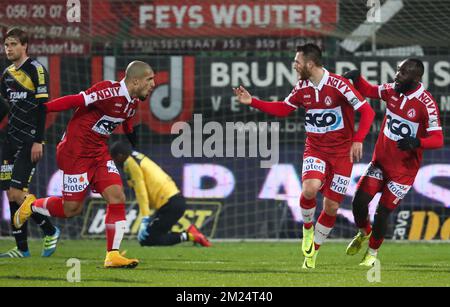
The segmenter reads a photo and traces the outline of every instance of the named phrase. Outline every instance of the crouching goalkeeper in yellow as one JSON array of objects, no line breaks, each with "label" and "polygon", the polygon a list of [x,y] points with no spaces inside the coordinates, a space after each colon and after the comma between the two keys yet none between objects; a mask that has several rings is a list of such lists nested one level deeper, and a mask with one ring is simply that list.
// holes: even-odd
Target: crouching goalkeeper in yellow
[{"label": "crouching goalkeeper in yellow", "polygon": [[[138,242],[143,246],[173,245],[186,241],[192,241],[204,246],[208,247],[212,245],[207,239],[192,223],[186,232],[176,233],[170,231],[172,227],[183,215],[186,209],[186,203],[184,199],[172,178],[167,174],[153,161],[143,154],[132,150],[130,144],[119,142],[114,142],[110,148],[110,153],[116,164],[122,167],[127,177],[128,185],[134,190],[139,207],[141,217],[143,217],[138,234]],[[154,209],[155,213],[150,217],[150,209]]]}]

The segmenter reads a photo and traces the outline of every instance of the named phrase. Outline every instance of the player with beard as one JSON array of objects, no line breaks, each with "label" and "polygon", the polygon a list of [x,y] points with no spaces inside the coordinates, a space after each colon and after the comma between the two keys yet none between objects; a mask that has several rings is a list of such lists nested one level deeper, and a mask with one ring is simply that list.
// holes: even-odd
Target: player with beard
[{"label": "player with beard", "polygon": [[[355,223],[359,230],[357,234],[348,246],[346,251],[348,255],[354,255],[358,253],[365,241],[369,240],[369,245],[360,265],[367,266],[373,266],[377,259],[377,252],[382,243],[386,233],[389,215],[398,206],[413,184],[422,160],[423,150],[443,147],[443,137],[442,128],[440,123],[439,110],[433,97],[420,82],[424,72],[424,65],[419,59],[406,59],[398,66],[394,82],[376,86],[369,83],[360,76],[359,70],[353,70],[346,73],[344,77],[353,80],[355,86],[366,97],[380,99],[386,102],[386,113],[375,148],[372,160],[365,173],[361,178],[352,204]],[[382,193],[372,228],[368,214],[368,205],[378,191]]]},{"label": "player with beard", "polygon": [[146,99],[155,86],[154,73],[151,67],[146,63],[139,61],[133,61],[128,66],[125,73],[125,78],[119,82],[113,81],[102,81],[77,95],[71,95],[59,98],[45,104],[47,112],[56,112],[76,108],[74,115],[69,122],[65,133],[57,148],[57,162],[59,167],[63,172],[63,198],[53,197],[37,199],[30,193],[14,216],[14,224],[18,228],[35,212],[48,216],[63,218],[72,217],[81,214],[83,207],[83,201],[88,191],[87,187],[92,186],[93,190],[101,194],[107,203],[107,208],[105,220],[107,245],[107,252],[104,264],[105,268],[135,268],[138,264],[138,259],[127,259],[118,251],[126,228],[125,209],[125,195],[120,174],[108,152],[107,141],[117,126],[122,125],[133,146],[136,140],[132,124],[132,119],[140,102]]},{"label": "player with beard", "polygon": [[[303,158],[302,185],[302,193],[300,199],[300,205],[303,218],[303,233],[302,250],[305,257],[303,268],[315,268],[317,254],[319,249],[333,228],[339,206],[345,197],[351,174],[354,161],[359,161],[362,157],[363,141],[369,130],[374,117],[374,113],[370,106],[364,99],[345,78],[327,71],[322,64],[321,49],[312,43],[297,47],[293,67],[297,71],[299,79],[295,87],[290,94],[284,101],[274,102],[263,101],[251,96],[249,92],[243,87],[235,88],[234,92],[239,102],[258,109],[266,113],[280,117],[287,116],[301,106],[306,109],[305,120],[306,140]],[[314,228],[313,223],[316,204],[316,196],[320,190],[324,196],[323,209]],[[360,124],[357,132],[354,131],[354,120],[355,110],[361,114]]]}]

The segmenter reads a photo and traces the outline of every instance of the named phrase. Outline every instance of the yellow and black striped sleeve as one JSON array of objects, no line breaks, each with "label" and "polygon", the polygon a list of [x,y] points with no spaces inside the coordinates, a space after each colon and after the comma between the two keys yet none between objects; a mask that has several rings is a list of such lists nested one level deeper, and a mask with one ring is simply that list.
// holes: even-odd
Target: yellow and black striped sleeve
[{"label": "yellow and black striped sleeve", "polygon": [[146,186],[143,172],[139,165],[131,155],[124,163],[124,170],[128,178],[128,183],[130,187],[134,190],[137,202],[138,202],[141,217],[142,216],[146,216],[150,215],[149,202],[148,194]]},{"label": "yellow and black striped sleeve", "polygon": [[31,62],[31,63],[34,68],[31,76],[35,89],[35,98],[37,102],[37,125],[36,129],[35,142],[39,143],[43,142],[45,130],[46,112],[44,104],[48,101],[49,97],[49,79],[48,74],[44,66],[35,60]]}]

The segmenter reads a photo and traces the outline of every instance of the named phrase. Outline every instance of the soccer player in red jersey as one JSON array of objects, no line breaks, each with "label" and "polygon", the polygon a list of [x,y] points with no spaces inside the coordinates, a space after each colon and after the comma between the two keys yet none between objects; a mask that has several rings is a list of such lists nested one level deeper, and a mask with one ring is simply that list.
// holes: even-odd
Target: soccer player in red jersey
[{"label": "soccer player in red jersey", "polygon": [[[405,59],[398,67],[394,82],[376,86],[369,83],[362,77],[357,69],[343,75],[353,80],[357,89],[366,97],[384,100],[386,104],[386,113],[375,148],[372,160],[365,173],[359,181],[357,190],[352,204],[355,223],[359,231],[347,248],[347,255],[355,255],[361,248],[363,242],[369,239],[369,246],[360,265],[371,266],[375,264],[378,250],[382,243],[386,232],[389,215],[398,206],[413,184],[422,160],[423,150],[428,149],[435,149],[443,146],[443,137],[442,128],[440,123],[439,110],[433,97],[424,87],[420,81],[424,72],[424,65],[419,59]],[[372,228],[368,216],[368,205],[378,191],[382,193]]]},{"label": "soccer player in red jersey", "polygon": [[57,162],[59,167],[63,172],[63,198],[51,197],[36,199],[32,194],[26,198],[14,217],[14,223],[19,227],[26,221],[33,212],[48,216],[66,218],[78,215],[82,212],[84,199],[89,185],[107,201],[106,221],[107,254],[104,264],[105,268],[116,267],[132,268],[138,265],[138,260],[125,258],[119,252],[120,244],[124,235],[126,222],[125,213],[125,196],[120,175],[108,151],[107,141],[117,126],[121,124],[129,137],[131,143],[135,143],[135,134],[133,133],[132,118],[136,112],[139,102],[145,100],[155,86],[154,73],[151,67],[146,63],[139,61],[134,61],[127,66],[125,78],[119,82],[113,81],[103,81],[96,84],[89,89],[77,95],[70,95],[56,99],[45,104],[47,112],[57,112],[69,109],[77,108],[68,125],[62,140],[57,147]]},{"label": "soccer player in red jersey", "polygon": [[[334,225],[339,205],[343,201],[349,184],[354,161],[359,161],[362,157],[363,141],[369,130],[374,117],[374,112],[370,106],[354,88],[348,80],[338,75],[329,72],[323,67],[320,47],[313,44],[308,44],[298,47],[293,65],[299,76],[299,80],[290,94],[284,101],[274,102],[263,101],[253,97],[244,87],[240,87],[233,90],[240,103],[254,107],[266,113],[280,117],[285,117],[300,107],[306,108],[305,120],[306,140],[303,158],[302,185],[302,193],[300,199],[300,205],[304,223],[303,232],[302,250],[305,257],[303,268],[315,268],[315,263],[319,248],[328,236]],[[314,228],[313,222],[316,205],[316,195],[320,190],[324,196],[323,209]],[[354,133],[354,117],[355,111],[360,112],[361,118],[358,131]]]}]

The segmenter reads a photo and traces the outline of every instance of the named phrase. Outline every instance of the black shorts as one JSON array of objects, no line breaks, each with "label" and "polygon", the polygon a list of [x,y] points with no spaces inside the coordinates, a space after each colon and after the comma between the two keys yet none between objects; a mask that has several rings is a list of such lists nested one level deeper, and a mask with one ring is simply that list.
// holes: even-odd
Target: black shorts
[{"label": "black shorts", "polygon": [[31,161],[31,153],[32,143],[25,143],[22,145],[18,145],[6,139],[2,146],[1,154],[0,177],[0,188],[3,190],[7,190],[11,187],[22,190],[27,190],[35,170],[36,165],[37,164]]},{"label": "black shorts", "polygon": [[168,233],[171,229],[178,221],[183,215],[186,209],[186,203],[184,197],[179,193],[169,199],[169,201],[165,205],[155,212],[148,227],[148,231],[151,236],[157,236],[162,235]]}]

